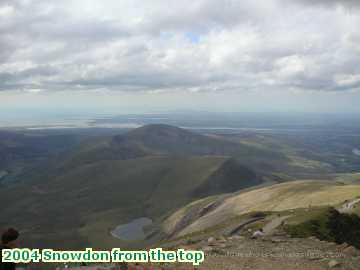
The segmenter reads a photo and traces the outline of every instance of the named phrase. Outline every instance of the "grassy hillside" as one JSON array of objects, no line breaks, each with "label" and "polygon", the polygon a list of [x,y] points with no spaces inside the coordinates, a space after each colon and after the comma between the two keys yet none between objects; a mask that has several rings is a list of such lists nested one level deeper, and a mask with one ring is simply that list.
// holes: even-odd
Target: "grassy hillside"
[{"label": "grassy hillside", "polygon": [[[242,165],[239,161],[234,158],[231,158],[224,162],[221,167],[208,178],[208,180],[194,190],[194,195],[196,196],[203,197],[217,194],[233,192],[242,189],[254,186],[261,184],[263,180],[256,175],[254,171]],[[239,179],[246,179],[246,181],[239,181]]]},{"label": "grassy hillside", "polygon": [[[237,142],[233,142],[219,138],[198,134],[176,127],[158,124],[146,126],[132,130],[130,132],[116,136],[100,139],[96,139],[83,144],[57,162],[57,167],[73,168],[82,164],[95,162],[103,160],[120,160],[132,159],[151,155],[152,156],[224,156],[235,157],[248,166],[269,168],[274,166],[274,164],[286,164],[287,160],[286,156],[281,153],[274,150],[262,149]],[[256,166],[261,164],[263,166]]]},{"label": "grassy hillside", "polygon": [[[231,139],[226,136],[204,135],[192,132],[172,126],[160,125],[151,125],[142,127],[120,135],[98,138],[94,138],[76,147],[71,151],[65,154],[48,164],[42,171],[26,175],[26,179],[33,179],[43,181],[61,175],[63,171],[68,171],[81,166],[102,161],[113,160],[121,160],[134,159],[149,156],[174,156],[178,157],[201,156],[225,156],[234,158],[235,162],[254,171],[264,179],[274,182],[278,182],[293,179],[298,172],[314,174],[314,170],[318,173],[324,171],[328,172],[323,165],[313,167],[308,164],[315,164],[315,161],[305,159],[293,149],[286,146],[277,141],[273,142],[266,140],[257,140],[257,143],[249,143],[248,139]],[[230,163],[223,171],[231,177],[232,171]],[[223,192],[229,192],[226,188]]]},{"label": "grassy hillside", "polygon": [[[0,188],[0,203],[2,207],[2,214],[0,218],[0,227],[13,226],[21,229],[26,242],[33,246],[46,246],[64,248],[77,248],[86,246],[101,247],[112,247],[118,245],[119,241],[110,236],[110,231],[120,224],[126,223],[135,218],[144,217],[152,218],[155,222],[153,229],[157,230],[163,219],[190,202],[195,201],[172,216],[165,224],[165,231],[169,232],[183,224],[190,225],[183,232],[193,231],[251,211],[276,211],[313,205],[335,204],[351,197],[360,192],[358,188],[321,182],[305,182],[285,184],[236,194],[220,195],[276,181],[283,181],[279,174],[292,166],[292,161],[279,151],[266,147],[260,147],[233,141],[214,136],[207,136],[164,125],[149,125],[120,135],[94,138],[68,152],[62,154],[41,167],[26,174],[23,183],[13,186]],[[188,216],[188,211],[192,211],[192,215]],[[124,243],[131,245],[136,243]]]},{"label": "grassy hillside", "polygon": [[[307,208],[311,208],[321,206],[329,206],[336,205],[355,198],[360,194],[360,185],[345,185],[332,182],[320,181],[298,181],[280,184],[231,195],[213,199],[207,202],[208,205],[212,203],[217,203],[216,207],[202,216],[194,215],[191,210],[199,206],[204,207],[204,200],[192,203],[191,205],[179,210],[164,222],[164,228],[167,233],[172,233],[183,220],[187,220],[181,231],[177,233],[182,235],[202,230],[246,213],[261,211],[284,211],[292,209]],[[192,214],[193,218],[189,218]]]},{"label": "grassy hillside", "polygon": [[9,182],[18,179],[23,172],[46,160],[50,157],[52,157],[64,151],[69,149],[81,141],[82,136],[78,135],[48,134],[37,134],[18,132],[0,131],[0,182],[4,181]]},{"label": "grassy hillside", "polygon": [[[262,183],[262,176],[241,163],[241,157],[250,153],[251,148],[187,131],[179,128],[161,125],[152,125],[143,127],[122,135],[111,137],[95,138],[51,161],[39,170],[29,173],[26,181],[20,185],[0,189],[0,202],[4,210],[0,218],[0,226],[15,226],[24,230],[25,239],[34,246],[80,247],[85,245],[98,246],[114,246],[117,240],[113,239],[108,232],[116,226],[144,216],[152,218],[156,222],[176,209],[192,201],[209,195],[235,191],[241,188]],[[55,242],[59,235],[68,241]],[[253,154],[267,154],[254,149]],[[239,157],[232,158],[232,152]]]},{"label": "grassy hillside", "polygon": [[314,236],[323,241],[335,242],[339,244],[346,243],[358,248],[360,248],[360,216],[353,214],[340,213],[336,209],[329,207],[317,212],[315,215],[295,224],[290,224],[285,227],[285,229],[291,236],[305,238],[312,236]]},{"label": "grassy hillside", "polygon": [[[108,225],[110,228],[122,223],[126,223],[133,218],[144,216],[156,218],[192,200],[193,189],[200,185],[215,171],[220,167],[226,158],[221,157],[196,157],[184,158],[146,157],[132,160],[103,161],[82,166],[47,181],[33,185],[26,184],[1,190],[0,195],[0,203],[3,207],[1,223],[31,229],[40,233],[50,233],[58,231],[75,230],[81,227],[88,226],[88,221],[97,216],[101,216],[105,213],[111,211],[116,220],[112,220]],[[106,234],[108,228],[103,228],[103,233]],[[4,217],[9,217],[5,221]]]}]

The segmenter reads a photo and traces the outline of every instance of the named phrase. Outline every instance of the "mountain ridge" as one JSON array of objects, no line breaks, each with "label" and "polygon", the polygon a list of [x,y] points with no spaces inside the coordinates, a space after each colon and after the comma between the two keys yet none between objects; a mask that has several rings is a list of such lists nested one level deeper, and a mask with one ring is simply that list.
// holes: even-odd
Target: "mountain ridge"
[{"label": "mountain ridge", "polygon": [[[234,148],[235,143],[225,142],[178,128],[164,125],[150,125],[117,136],[94,139],[64,154],[33,174],[29,174],[28,180],[8,188],[0,189],[0,204],[4,206],[4,216],[8,216],[9,220],[0,219],[0,226],[4,225],[23,227],[32,232],[32,236],[27,235],[29,242],[34,243],[43,238],[53,245],[59,244],[52,241],[60,230],[64,235],[64,239],[73,237],[68,243],[79,243],[89,242],[93,245],[102,245],[109,246],[116,241],[106,234],[108,229],[142,216],[152,218],[155,223],[176,209],[196,199],[225,191],[224,186],[228,173],[223,166],[232,156],[220,155],[221,151]],[[229,192],[254,184],[254,178],[261,182],[262,176],[245,165],[238,159],[234,159],[230,171],[236,171],[237,176],[230,179],[233,184]],[[202,187],[202,193],[194,192],[198,187]],[[14,215],[20,211],[23,215]],[[8,194],[16,194],[14,198]],[[25,205],[32,205],[28,209]],[[95,234],[94,230],[101,232]],[[104,220],[99,220],[100,215]],[[104,238],[99,240],[100,235]]]}]

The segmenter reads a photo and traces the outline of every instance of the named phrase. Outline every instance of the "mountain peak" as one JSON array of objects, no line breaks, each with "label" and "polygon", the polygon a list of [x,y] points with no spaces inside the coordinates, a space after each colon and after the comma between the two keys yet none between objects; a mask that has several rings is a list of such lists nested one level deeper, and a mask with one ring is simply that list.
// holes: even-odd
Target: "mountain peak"
[{"label": "mountain peak", "polygon": [[175,126],[164,124],[148,124],[150,125],[145,125],[141,127],[135,129],[129,132],[128,134],[134,135],[135,134],[149,134],[147,135],[154,134],[167,134],[182,133],[187,132],[185,133],[190,133],[190,132],[186,130]]}]

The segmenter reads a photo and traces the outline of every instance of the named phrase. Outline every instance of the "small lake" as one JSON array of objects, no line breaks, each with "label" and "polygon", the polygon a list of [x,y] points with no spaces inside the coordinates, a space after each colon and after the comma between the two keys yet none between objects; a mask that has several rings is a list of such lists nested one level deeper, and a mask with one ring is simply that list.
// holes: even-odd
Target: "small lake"
[{"label": "small lake", "polygon": [[144,227],[152,224],[152,220],[148,218],[144,217],[133,220],[129,223],[120,225],[116,227],[113,231],[111,231],[112,236],[121,240],[130,241],[137,241],[144,240],[146,236],[144,232]]},{"label": "small lake", "polygon": [[353,150],[353,154],[360,156],[360,150],[356,148],[354,149]]}]

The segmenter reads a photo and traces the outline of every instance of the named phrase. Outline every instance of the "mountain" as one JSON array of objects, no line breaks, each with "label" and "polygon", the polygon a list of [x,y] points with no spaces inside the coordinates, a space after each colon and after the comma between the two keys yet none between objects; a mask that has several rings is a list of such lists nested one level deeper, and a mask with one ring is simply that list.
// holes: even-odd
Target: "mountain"
[{"label": "mountain", "polygon": [[228,141],[221,138],[194,133],[187,130],[172,126],[160,124],[154,124],[141,127],[133,130],[127,133],[107,138],[99,139],[82,145],[64,158],[71,166],[83,163],[89,163],[104,160],[120,160],[132,159],[147,156],[162,156],[166,155],[175,156],[229,156],[241,159],[244,163],[253,165],[257,163],[265,162],[271,163],[269,159],[286,162],[286,158],[282,153],[278,152],[251,146],[237,142]]},{"label": "mountain", "polygon": [[[194,133],[180,128],[167,125],[155,124],[138,128],[121,135],[106,137],[96,137],[76,147],[50,162],[39,170],[24,175],[23,179],[31,179],[37,182],[43,182],[63,174],[65,172],[71,171],[86,165],[102,162],[127,160],[152,157],[187,158],[196,156],[226,158],[231,158],[236,167],[241,167],[242,172],[246,166],[247,172],[245,177],[250,178],[246,181],[258,180],[248,185],[244,184],[230,186],[230,190],[222,190],[228,192],[234,191],[239,188],[259,184],[263,179],[279,181],[279,177],[274,173],[277,169],[286,170],[283,168],[291,164],[289,159],[282,153],[275,150],[253,146],[227,140],[220,137],[211,136]],[[198,189],[198,195],[206,196],[217,192],[216,190],[206,193],[206,188],[204,185],[205,193]],[[227,170],[231,167],[227,165],[226,173],[229,174],[234,168]],[[212,181],[218,182],[215,177]],[[249,173],[251,170],[253,174]]]},{"label": "mountain", "polygon": [[[146,151],[154,154],[179,155],[185,156],[194,155],[224,155],[231,156],[246,155],[255,150],[255,149],[241,144],[219,139],[214,137],[206,136],[188,131],[187,130],[172,126],[158,124],[160,125],[149,125],[134,130],[122,136],[115,136],[114,141],[121,145],[136,145],[140,148]],[[265,151],[260,154],[265,154]]]},{"label": "mountain", "polygon": [[[241,191],[231,194],[214,196],[195,201],[183,207],[167,218],[163,224],[163,230],[167,233],[167,237],[158,245],[164,249],[175,250],[179,248],[204,251],[206,260],[197,269],[237,269],[241,268],[258,269],[293,269],[296,265],[303,269],[329,269],[336,268],[348,270],[355,269],[360,263],[360,195],[360,185],[348,185],[340,182],[318,181],[295,181],[270,186]],[[254,238],[253,233],[261,228],[262,235]],[[183,264],[177,263],[175,269],[187,269]],[[173,269],[173,264],[162,265],[163,269]]]},{"label": "mountain", "polygon": [[[20,184],[0,189],[0,203],[2,207],[2,214],[0,218],[0,226],[13,226],[25,229],[24,237],[32,246],[71,247],[78,248],[87,245],[101,247],[110,247],[119,244],[109,233],[110,230],[137,217],[148,217],[154,220],[155,225],[176,209],[194,200],[211,195],[236,191],[242,188],[260,184],[266,180],[261,170],[257,171],[246,164],[255,159],[265,162],[267,156],[272,156],[271,162],[284,160],[281,155],[249,146],[191,132],[175,127],[164,125],[150,125],[133,130],[125,134],[109,137],[95,138],[51,160],[47,164],[25,175],[27,180]],[[59,234],[63,240],[59,242]]]},{"label": "mountain", "polygon": [[[259,185],[263,183],[263,180],[257,176],[255,172],[247,167],[239,163],[239,161],[234,158],[229,158],[203,183],[199,186],[194,189],[194,195],[198,197],[205,197],[210,195],[214,195],[224,193],[228,193],[240,190],[246,188]],[[239,179],[246,179],[246,181],[239,181]]]},{"label": "mountain", "polygon": [[[175,250],[179,249],[203,251],[206,255],[204,262],[197,266],[196,269],[212,270],[221,269],[235,270],[240,269],[261,269],[290,270],[294,268],[315,270],[320,269],[335,269],[354,270],[360,263],[360,211],[359,185],[346,185],[339,183],[323,181],[295,181],[291,182],[224,195],[214,196],[190,203],[170,217],[165,223],[177,227],[177,231],[153,246],[160,247],[166,250]],[[189,264],[175,263],[161,263],[161,269],[189,269]],[[160,264],[154,263],[134,264],[130,262],[127,269],[139,268],[157,268]],[[92,265],[93,269],[113,269],[117,265],[111,264]],[[264,234],[257,238],[253,237],[253,232],[261,228]],[[206,225],[195,230],[188,230],[195,223]],[[201,222],[204,218],[208,222]]]},{"label": "mountain", "polygon": [[[303,209],[307,209],[332,206],[336,207],[351,201],[358,202],[360,191],[360,185],[346,185],[342,183],[323,181],[296,181],[286,183],[278,184],[247,191],[240,191],[235,193],[206,198],[191,203],[178,210],[165,221],[163,226],[168,235],[176,236],[180,236],[206,230],[235,219],[240,216],[258,212],[286,212],[290,210]],[[356,207],[354,211],[359,211]]]},{"label": "mountain", "polygon": [[0,130],[0,182],[10,182],[16,179],[27,170],[48,159],[73,147],[81,141],[82,137],[78,135],[53,134],[24,132],[20,132]]},{"label": "mountain", "polygon": [[[229,244],[242,251],[243,244],[258,248],[249,238],[248,230],[264,227],[269,234],[277,232],[286,235],[301,237],[315,236],[338,241],[356,239],[357,229],[350,227],[358,222],[357,216],[349,216],[350,212],[360,215],[358,197],[360,185],[340,183],[336,177],[334,181],[297,181],[275,184],[287,180],[278,175],[290,172],[295,161],[275,148],[217,135],[203,135],[179,128],[165,125],[151,125],[135,129],[121,135],[94,137],[52,158],[22,175],[22,181],[0,188],[0,203],[1,207],[0,227],[15,227],[20,229],[23,240],[28,247],[66,249],[79,249],[90,247],[102,249],[115,247],[130,248],[144,248],[155,244],[167,248],[182,247],[187,243],[199,243],[197,247],[210,251],[208,238],[222,239],[222,246]],[[138,241],[126,241],[115,238],[111,233],[117,226],[142,217],[152,218],[153,224],[146,227],[146,238]],[[272,239],[262,245],[276,253],[275,243],[281,242],[284,248],[292,247],[294,242],[286,236],[281,239]],[[301,252],[310,247],[320,247],[317,241],[305,239],[302,246],[293,250]],[[332,235],[332,228],[342,223],[350,233]],[[216,252],[232,252],[237,250],[219,246]],[[220,260],[220,269],[228,267],[228,260]],[[230,237],[242,235],[241,241]],[[346,258],[341,263],[350,261]],[[327,224],[332,224],[330,229]]]}]

